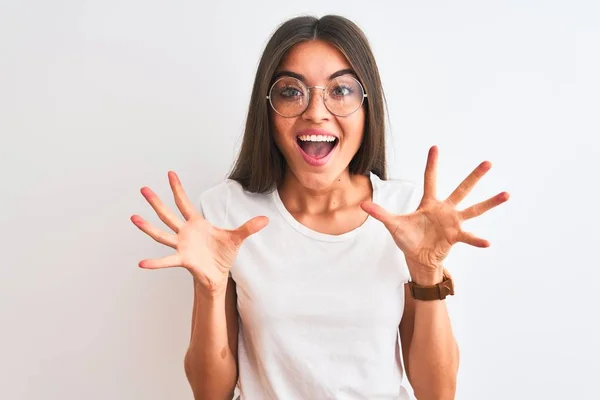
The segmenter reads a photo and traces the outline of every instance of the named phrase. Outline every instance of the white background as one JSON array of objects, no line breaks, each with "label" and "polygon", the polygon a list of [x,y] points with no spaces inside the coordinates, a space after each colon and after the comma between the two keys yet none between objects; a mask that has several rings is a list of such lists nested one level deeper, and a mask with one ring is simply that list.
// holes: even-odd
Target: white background
[{"label": "white background", "polygon": [[600,79],[600,9],[598,3],[543,1],[366,2],[362,1],[242,2],[107,0],[3,1],[0,6],[0,244],[0,399],[193,399],[182,366],[189,338],[193,292],[190,274],[181,268],[153,271],[139,269],[139,260],[170,254],[172,250],[153,241],[130,222],[129,217],[137,213],[164,228],[138,190],[148,185],[174,208],[166,171],[177,171],[191,199],[225,178],[238,149],[257,63],[269,35],[283,20],[301,14],[339,13],[357,22],[370,40],[381,72],[391,117],[390,175],[422,182],[428,147],[439,145],[439,195],[446,197],[483,159],[494,166],[462,204],[463,208],[506,190],[512,195],[510,201],[463,226],[492,243],[488,250],[457,244],[445,263],[455,277],[457,294],[448,300],[454,331],[462,351],[457,399],[598,399],[599,346],[598,186]]}]

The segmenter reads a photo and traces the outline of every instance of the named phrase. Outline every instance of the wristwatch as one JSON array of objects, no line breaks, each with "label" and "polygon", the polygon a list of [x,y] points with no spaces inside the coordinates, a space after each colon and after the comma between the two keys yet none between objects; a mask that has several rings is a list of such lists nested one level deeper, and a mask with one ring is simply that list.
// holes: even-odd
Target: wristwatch
[{"label": "wristwatch", "polygon": [[443,300],[449,295],[454,295],[454,288],[453,281],[449,273],[444,268],[443,277],[443,281],[433,286],[421,286],[411,281],[409,283],[410,292],[412,297],[417,300],[423,300],[427,301],[436,300]]}]

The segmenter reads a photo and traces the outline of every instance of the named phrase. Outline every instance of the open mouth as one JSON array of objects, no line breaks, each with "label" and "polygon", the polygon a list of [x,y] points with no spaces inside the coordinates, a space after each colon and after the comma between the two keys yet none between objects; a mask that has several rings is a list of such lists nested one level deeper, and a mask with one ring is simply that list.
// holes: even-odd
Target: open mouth
[{"label": "open mouth", "polygon": [[320,136],[316,138],[308,136],[298,136],[297,141],[298,145],[305,154],[313,159],[317,160],[322,159],[328,156],[338,144],[339,140],[337,137],[331,136]]}]

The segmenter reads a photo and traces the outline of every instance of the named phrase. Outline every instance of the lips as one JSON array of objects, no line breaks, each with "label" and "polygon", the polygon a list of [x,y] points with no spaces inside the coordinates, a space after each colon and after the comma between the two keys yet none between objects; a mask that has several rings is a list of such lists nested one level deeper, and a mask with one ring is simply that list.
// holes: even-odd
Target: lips
[{"label": "lips", "polygon": [[[299,131],[296,134],[296,148],[307,163],[312,166],[322,166],[328,163],[328,162],[336,151],[340,140],[338,135],[323,129],[317,129],[313,128]],[[303,136],[322,136],[335,139],[332,141],[316,142],[306,141],[306,137],[304,142],[299,139]]]},{"label": "lips", "polygon": [[340,139],[336,139],[333,143],[333,144],[329,150],[326,154],[320,154],[317,156],[313,156],[304,151],[303,147],[299,143],[299,138],[296,142],[296,147],[301,154],[304,160],[309,164],[313,166],[322,166],[326,164],[331,158],[335,152],[338,146],[339,140]]}]

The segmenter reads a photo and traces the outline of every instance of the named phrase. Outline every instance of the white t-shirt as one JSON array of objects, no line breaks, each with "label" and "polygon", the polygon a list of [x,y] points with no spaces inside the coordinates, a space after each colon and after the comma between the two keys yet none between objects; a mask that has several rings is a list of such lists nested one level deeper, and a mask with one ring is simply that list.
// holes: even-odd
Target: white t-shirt
[{"label": "white t-shirt", "polygon": [[[265,215],[271,220],[266,227],[245,241],[230,272],[237,285],[237,306],[240,318],[238,348],[239,370],[238,388],[241,400],[257,400],[274,399],[291,400],[410,399],[402,384],[403,372],[398,328],[404,309],[404,285],[410,278],[404,255],[381,222],[369,216],[361,226],[345,234],[333,235],[317,232],[301,224],[288,212],[276,191],[260,194],[247,192],[235,181],[228,179],[200,195],[200,207],[206,219],[216,226],[227,229],[236,228],[255,216]],[[414,182],[406,180],[383,180],[370,172],[374,202],[394,213],[404,214],[416,210],[422,195],[422,188]]]}]

